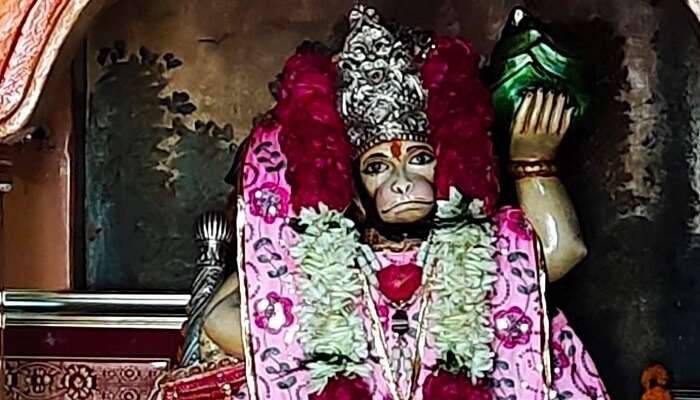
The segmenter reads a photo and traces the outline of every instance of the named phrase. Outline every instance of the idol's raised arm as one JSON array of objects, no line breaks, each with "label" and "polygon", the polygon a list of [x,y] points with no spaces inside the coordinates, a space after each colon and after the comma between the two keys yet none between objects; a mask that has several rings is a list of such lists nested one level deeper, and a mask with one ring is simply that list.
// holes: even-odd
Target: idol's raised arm
[{"label": "idol's raised arm", "polygon": [[511,128],[511,141],[510,146],[511,172],[516,180],[516,190],[520,205],[533,225],[543,245],[550,282],[562,277],[584,258],[587,252],[581,236],[577,216],[566,190],[557,176],[556,165],[554,161],[558,147],[567,132],[571,122],[574,108],[567,106],[567,95],[541,90],[525,93],[515,115]]}]

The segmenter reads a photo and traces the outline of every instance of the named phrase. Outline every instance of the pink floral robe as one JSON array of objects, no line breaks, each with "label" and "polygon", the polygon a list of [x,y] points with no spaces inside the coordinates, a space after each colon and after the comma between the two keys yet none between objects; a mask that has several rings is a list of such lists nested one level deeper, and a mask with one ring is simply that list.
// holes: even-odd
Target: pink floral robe
[{"label": "pink floral robe", "polygon": [[[248,373],[247,388],[238,394],[239,398],[306,400],[308,396],[306,385],[309,379],[308,372],[297,368],[305,356],[296,337],[300,301],[294,278],[299,268],[288,253],[296,234],[285,222],[293,214],[289,204],[290,188],[285,179],[285,168],[279,168],[282,155],[278,159],[260,158],[259,152],[282,154],[277,140],[278,128],[259,128],[253,132],[244,168],[243,217],[239,216],[239,224],[242,228],[244,261],[239,267],[243,302],[244,333],[249,337],[246,362]],[[591,358],[560,312],[550,322],[543,299],[545,276],[537,264],[534,232],[521,211],[513,208],[504,208],[493,217],[498,229],[497,255],[498,277],[491,300],[492,320],[495,336],[492,348],[496,354],[494,369],[491,375],[494,400],[587,399],[609,399]],[[422,385],[438,357],[428,336],[417,387],[411,399],[422,400]],[[395,347],[396,339],[391,333],[392,306],[375,291],[374,298],[390,347]],[[380,366],[372,364],[372,375],[369,380],[373,400],[385,400],[391,397]],[[380,253],[375,256],[383,268],[393,264],[399,265],[414,261],[415,253]],[[414,332],[417,322],[414,317],[420,306],[417,300],[408,310],[409,320],[408,347],[412,353],[416,345]],[[398,381],[405,392],[409,383],[407,378]],[[371,321],[366,317],[365,325],[367,333],[371,328]],[[358,306],[367,307],[362,299],[358,299]],[[547,332],[551,340],[546,344]]]}]

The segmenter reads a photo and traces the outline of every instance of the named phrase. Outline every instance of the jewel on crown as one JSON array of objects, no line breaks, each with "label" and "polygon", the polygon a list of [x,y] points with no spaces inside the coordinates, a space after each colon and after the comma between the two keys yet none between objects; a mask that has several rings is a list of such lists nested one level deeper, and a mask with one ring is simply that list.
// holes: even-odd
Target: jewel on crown
[{"label": "jewel on crown", "polygon": [[430,40],[426,34],[403,27],[392,29],[382,24],[380,18],[375,9],[361,5],[355,5],[349,15],[350,30],[339,58],[338,66],[342,80],[339,92],[339,111],[346,125],[349,138],[358,155],[379,143],[396,139],[427,141],[428,118],[425,112],[426,102],[426,92],[421,83],[417,62],[427,54],[430,46]]}]

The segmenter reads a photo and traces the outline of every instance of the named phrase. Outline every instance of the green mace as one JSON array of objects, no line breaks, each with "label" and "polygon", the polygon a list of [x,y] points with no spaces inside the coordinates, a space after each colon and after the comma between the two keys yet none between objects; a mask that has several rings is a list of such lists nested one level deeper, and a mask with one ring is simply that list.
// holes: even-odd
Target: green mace
[{"label": "green mace", "polygon": [[492,95],[492,101],[496,111],[496,121],[511,121],[515,110],[526,91],[533,91],[540,88],[566,94],[569,98],[567,107],[575,107],[572,125],[576,125],[584,116],[590,106],[589,73],[582,59],[571,50],[572,46],[564,44],[563,35],[555,39],[550,27],[534,17],[523,8],[517,7],[511,13],[491,56],[490,65],[487,70],[487,77]]}]

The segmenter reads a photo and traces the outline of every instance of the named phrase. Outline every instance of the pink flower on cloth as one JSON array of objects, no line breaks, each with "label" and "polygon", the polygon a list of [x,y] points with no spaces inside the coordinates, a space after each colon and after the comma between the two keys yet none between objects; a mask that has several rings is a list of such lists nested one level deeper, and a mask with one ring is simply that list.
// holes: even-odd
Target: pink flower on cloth
[{"label": "pink flower on cloth", "polygon": [[251,212],[253,215],[263,217],[264,222],[268,224],[272,223],[275,219],[286,217],[289,205],[289,193],[284,189],[272,182],[266,182],[254,189],[248,194],[251,201]]},{"label": "pink flower on cloth", "polygon": [[505,222],[503,222],[506,228],[514,233],[518,239],[527,240],[531,240],[533,232],[532,227],[522,210],[514,208],[510,208],[498,217]]},{"label": "pink flower on cloth", "polygon": [[254,304],[254,319],[256,326],[267,331],[272,334],[276,334],[280,333],[282,329],[291,325],[294,321],[294,317],[291,311],[293,304],[290,298],[284,297],[273,291],[267,294],[265,298],[258,299]]},{"label": "pink flower on cloth", "polygon": [[379,317],[379,320],[382,325],[383,328],[386,332],[389,328],[389,307],[385,305],[378,305],[377,308],[377,313]]},{"label": "pink flower on cloth", "polygon": [[498,339],[502,341],[506,349],[512,349],[519,345],[524,345],[528,343],[532,332],[533,321],[530,317],[526,316],[522,309],[514,305],[511,309],[498,311],[494,318],[495,333]]},{"label": "pink flower on cloth", "polygon": [[561,344],[557,342],[552,343],[553,356],[553,360],[554,374],[556,380],[560,379],[563,375],[565,369],[570,367],[571,363],[564,349]]}]

